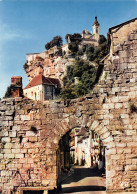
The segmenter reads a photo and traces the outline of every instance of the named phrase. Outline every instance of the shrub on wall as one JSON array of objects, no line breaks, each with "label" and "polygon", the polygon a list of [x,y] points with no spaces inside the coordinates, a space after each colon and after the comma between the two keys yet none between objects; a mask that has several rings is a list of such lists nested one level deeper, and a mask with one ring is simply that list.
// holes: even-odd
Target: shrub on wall
[{"label": "shrub on wall", "polygon": [[[4,98],[10,98],[12,96],[12,92],[10,91],[16,91],[17,90],[17,86],[19,86],[18,83],[15,85],[9,85],[11,86],[7,87],[7,91],[5,93]],[[22,87],[18,87],[19,89],[20,96],[23,96],[23,92]]]}]

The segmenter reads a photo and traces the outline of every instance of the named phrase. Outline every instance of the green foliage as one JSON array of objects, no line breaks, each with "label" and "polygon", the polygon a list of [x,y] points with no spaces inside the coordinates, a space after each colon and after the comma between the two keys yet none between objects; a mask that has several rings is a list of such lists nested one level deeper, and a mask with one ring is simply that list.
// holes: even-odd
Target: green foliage
[{"label": "green foliage", "polygon": [[104,43],[105,41],[106,43],[106,37],[104,35],[100,35],[99,41],[99,45]]},{"label": "green foliage", "polygon": [[68,47],[69,49],[72,53],[73,54],[79,57],[83,55],[85,53],[87,55],[87,59],[90,61],[95,61],[93,62],[99,63],[99,62],[102,58],[108,54],[107,47],[107,43],[106,39],[104,35],[100,35],[99,44],[100,45],[96,47],[93,45],[83,45],[82,48],[79,49],[79,45],[82,39],[81,35],[74,33],[76,34],[71,35],[73,34],[67,34],[65,38],[66,38],[67,42],[68,41],[68,37],[69,37],[71,42],[70,42]]},{"label": "green foliage", "polygon": [[[95,80],[96,74],[96,70],[95,66],[89,64],[89,62],[82,60],[77,60],[74,65],[68,66],[67,72],[67,76],[65,76],[63,80],[64,86],[61,92],[60,96],[64,99],[69,99],[76,98],[80,96],[84,95],[89,92],[92,88],[93,84]],[[79,80],[80,81],[76,84],[74,83],[74,79],[76,76]]]},{"label": "green foliage", "polygon": [[71,42],[68,47],[69,49],[72,53],[76,53],[78,50],[78,43],[76,42]]},{"label": "green foliage", "polygon": [[49,42],[45,45],[45,48],[48,50],[53,47],[56,46],[61,47],[63,42],[62,37],[61,36],[57,36],[55,37]]},{"label": "green foliage", "polygon": [[65,38],[68,43],[68,37],[70,40],[70,42],[68,47],[70,51],[74,54],[76,54],[78,52],[79,48],[79,43],[80,43],[82,39],[80,38],[82,38],[81,35],[82,34],[76,33],[72,34],[67,34],[65,37]]},{"label": "green foliage", "polygon": [[82,56],[84,53],[82,49],[80,50],[78,50],[77,54],[78,56]]},{"label": "green foliage", "polygon": [[65,87],[61,90],[60,94],[61,98],[65,99],[64,100],[68,99],[72,99],[76,97],[73,91],[73,87],[69,86],[71,87]]},{"label": "green foliage", "polygon": [[6,94],[5,92],[4,98],[8,98],[11,97],[11,89],[15,88],[11,85],[7,88]]},{"label": "green foliage", "polygon": [[26,70],[29,66],[26,62],[23,66],[24,70]]},{"label": "green foliage", "polygon": [[[16,83],[16,85],[9,85],[11,86],[7,87],[7,91],[5,93],[4,98],[10,98],[12,94],[11,91],[16,91],[17,87],[20,86],[20,83]],[[23,96],[23,92],[22,87],[19,87],[19,90],[20,96]]]},{"label": "green foliage", "polygon": [[104,79],[108,78],[107,77],[107,74],[109,73],[105,72]]},{"label": "green foliage", "polygon": [[97,63],[99,63],[100,60],[108,54],[107,47],[107,43],[105,42],[99,45],[99,46],[94,48],[93,46],[88,46],[86,49],[86,51],[87,57],[89,61],[93,61]]},{"label": "green foliage", "polygon": [[81,42],[82,39],[80,38],[82,38],[81,35],[82,34],[76,33],[72,34],[67,34],[65,37],[65,38],[68,43],[68,37],[69,37],[71,42],[79,42],[77,43]]}]

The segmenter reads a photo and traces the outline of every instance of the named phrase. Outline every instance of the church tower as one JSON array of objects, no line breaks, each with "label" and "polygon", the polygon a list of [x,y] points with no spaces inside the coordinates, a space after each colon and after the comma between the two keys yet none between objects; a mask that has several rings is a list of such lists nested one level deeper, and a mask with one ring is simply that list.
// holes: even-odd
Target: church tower
[{"label": "church tower", "polygon": [[99,39],[99,25],[100,25],[97,19],[97,16],[95,16],[95,20],[93,26],[93,31],[94,39],[98,40],[97,41],[98,43]]}]

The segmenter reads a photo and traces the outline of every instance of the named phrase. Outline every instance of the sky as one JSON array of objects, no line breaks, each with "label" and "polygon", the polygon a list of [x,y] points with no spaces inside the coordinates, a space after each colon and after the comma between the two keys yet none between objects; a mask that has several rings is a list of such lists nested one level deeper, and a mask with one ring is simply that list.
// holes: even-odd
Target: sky
[{"label": "sky", "polygon": [[81,33],[83,29],[88,29],[88,31],[92,31],[92,26],[96,15],[100,24],[100,33],[106,36],[109,28],[134,18],[137,17],[137,0],[0,0],[0,98],[3,97],[11,81],[11,76],[22,76],[23,80],[23,88],[28,84],[28,79],[23,68],[23,66],[26,61],[26,53],[37,53],[45,51],[45,44],[51,40],[55,36],[60,35],[63,39],[65,45],[65,34]]}]

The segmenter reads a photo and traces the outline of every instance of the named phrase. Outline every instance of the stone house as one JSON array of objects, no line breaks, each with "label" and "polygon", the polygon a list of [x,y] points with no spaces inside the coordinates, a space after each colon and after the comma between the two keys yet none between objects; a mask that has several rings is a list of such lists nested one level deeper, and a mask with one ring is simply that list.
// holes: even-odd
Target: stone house
[{"label": "stone house", "polygon": [[24,96],[25,96],[31,99],[36,100],[41,100],[41,101],[45,100],[49,100],[52,99],[50,100],[56,99],[54,98],[58,95],[60,87],[60,83],[58,79],[53,78],[49,78],[44,76],[40,74],[40,75],[35,76],[23,90],[24,94]]},{"label": "stone house", "polygon": [[[73,164],[83,165],[89,167],[94,166],[98,166],[101,160],[102,161],[103,159],[105,154],[104,151],[104,146],[99,142],[101,141],[99,137],[95,132],[91,131],[86,131],[86,129],[84,128],[80,129],[76,128],[70,132],[71,139],[70,140],[69,146],[70,144],[70,162]],[[104,168],[105,164],[105,160],[104,162],[102,167]]]}]

